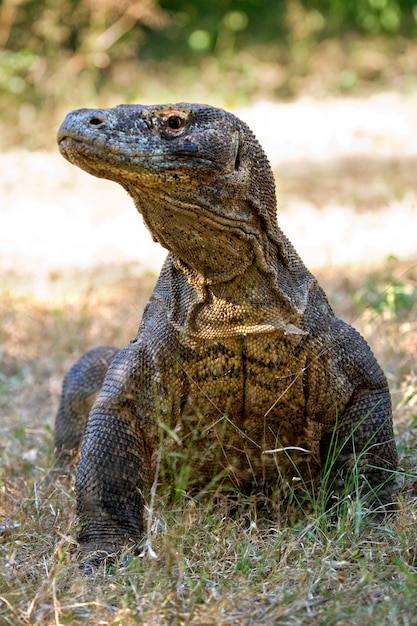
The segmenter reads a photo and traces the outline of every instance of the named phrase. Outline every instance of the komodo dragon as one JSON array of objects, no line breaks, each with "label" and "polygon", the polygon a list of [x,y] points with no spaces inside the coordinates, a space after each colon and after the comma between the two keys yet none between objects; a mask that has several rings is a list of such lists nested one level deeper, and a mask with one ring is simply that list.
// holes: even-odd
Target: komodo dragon
[{"label": "komodo dragon", "polygon": [[[56,424],[56,461],[68,463],[71,448],[76,452],[82,441],[76,479],[77,509],[81,526],[79,536],[81,560],[92,554],[96,562],[142,541],[144,503],[155,478],[156,467],[171,463],[171,475],[189,473],[188,488],[214,485],[247,491],[297,476],[308,482],[318,481],[330,448],[337,442],[328,490],[338,494],[354,466],[363,478],[363,487],[374,503],[386,505],[391,501],[392,477],[397,466],[390,400],[386,379],[364,339],[349,325],[335,317],[325,295],[277,224],[274,178],[266,156],[250,129],[232,114],[211,106],[181,103],[173,105],[121,105],[111,109],[77,110],[67,116],[58,133],[60,151],[66,159],[93,175],[115,181],[126,189],[155,239],[169,252],[135,338],[125,349],[98,348],[83,355],[66,377]],[[97,397],[87,419],[88,411],[97,392]]]}]

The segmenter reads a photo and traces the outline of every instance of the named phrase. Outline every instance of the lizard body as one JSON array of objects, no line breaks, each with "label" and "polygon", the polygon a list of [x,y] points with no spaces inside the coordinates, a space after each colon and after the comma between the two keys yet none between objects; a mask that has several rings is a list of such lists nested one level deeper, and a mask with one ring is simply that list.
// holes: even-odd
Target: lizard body
[{"label": "lizard body", "polygon": [[[60,434],[66,422],[85,428],[77,472],[77,509],[82,525],[79,537],[82,555],[116,553],[128,542],[139,543],[143,536],[143,511],[161,449],[173,461],[175,473],[189,467],[189,485],[201,487],[213,482],[242,489],[299,475],[307,482],[319,478],[332,442],[339,441],[339,452],[334,464],[332,490],[340,490],[346,471],[358,459],[367,489],[382,505],[391,502],[391,476],[398,464],[392,429],[391,401],[385,376],[365,341],[353,328],[335,316],[325,295],[277,224],[274,178],[266,156],[250,129],[235,116],[213,106],[182,104],[153,106],[123,105],[107,110],[80,109],[69,114],[59,130],[58,141],[63,156],[89,173],[115,181],[128,191],[152,234],[169,252],[134,341],[115,355],[108,369],[88,364],[89,378],[95,380],[94,394],[100,389],[88,418],[66,411],[68,390],[77,396],[81,377],[64,392],[56,424],[57,458],[70,446]],[[85,371],[83,356],[75,371]],[[82,393],[92,398],[89,384]]]}]

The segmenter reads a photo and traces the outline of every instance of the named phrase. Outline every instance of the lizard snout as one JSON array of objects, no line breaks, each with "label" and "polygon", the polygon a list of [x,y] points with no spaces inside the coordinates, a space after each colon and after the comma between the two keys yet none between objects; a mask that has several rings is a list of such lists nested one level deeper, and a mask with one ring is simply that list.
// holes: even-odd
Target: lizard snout
[{"label": "lizard snout", "polygon": [[104,110],[84,109],[80,109],[70,113],[67,115],[58,131],[57,138],[59,144],[67,138],[77,138],[84,135],[86,129],[96,130],[106,128],[107,124],[106,116]]}]

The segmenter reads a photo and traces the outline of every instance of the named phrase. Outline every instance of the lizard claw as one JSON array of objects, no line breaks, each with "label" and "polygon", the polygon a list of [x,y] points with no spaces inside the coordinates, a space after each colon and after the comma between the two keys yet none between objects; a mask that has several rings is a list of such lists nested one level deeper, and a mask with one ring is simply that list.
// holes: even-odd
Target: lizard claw
[{"label": "lizard claw", "polygon": [[85,559],[83,559],[80,565],[84,576],[89,577],[94,576],[98,573],[98,569],[103,565],[107,570],[112,568],[115,564],[117,556],[116,553],[110,553],[106,551],[102,550],[95,550],[97,551],[88,554]]}]

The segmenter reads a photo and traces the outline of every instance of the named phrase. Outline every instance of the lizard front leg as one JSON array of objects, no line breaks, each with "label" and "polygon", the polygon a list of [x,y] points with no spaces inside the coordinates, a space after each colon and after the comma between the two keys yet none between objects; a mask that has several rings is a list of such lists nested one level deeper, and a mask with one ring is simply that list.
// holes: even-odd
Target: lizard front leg
[{"label": "lizard front leg", "polygon": [[[379,389],[356,389],[349,403],[336,426],[333,449],[325,446],[330,475],[329,486],[330,490],[339,495],[356,489],[374,508],[379,506],[386,507],[392,503],[393,482],[397,465],[397,454],[392,427],[390,395],[387,386]],[[331,457],[337,449],[337,456],[333,461]]]},{"label": "lizard front leg", "polygon": [[107,373],[100,393],[89,416],[82,447],[76,478],[77,509],[80,525],[78,536],[81,559],[89,565],[114,557],[124,546],[135,547],[143,537],[143,522],[144,498],[152,480],[151,473],[152,450],[150,443],[154,429],[152,386],[144,384],[144,371],[148,376],[152,371],[145,350],[132,343],[116,356]]},{"label": "lizard front leg", "polygon": [[55,420],[54,455],[55,466],[58,471],[66,473],[74,466],[77,460],[89,413],[100,390],[106,373],[113,357],[117,354],[119,348],[107,347],[97,347],[85,352],[68,371],[64,379],[59,407]]}]

